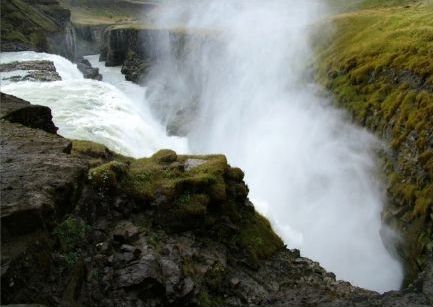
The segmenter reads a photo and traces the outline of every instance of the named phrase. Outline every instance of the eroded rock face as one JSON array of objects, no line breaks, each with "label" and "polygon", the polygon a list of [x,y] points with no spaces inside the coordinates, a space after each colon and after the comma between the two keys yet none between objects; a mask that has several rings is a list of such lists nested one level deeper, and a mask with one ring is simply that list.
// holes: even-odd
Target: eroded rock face
[{"label": "eroded rock face", "polygon": [[33,105],[28,102],[13,96],[1,93],[1,98],[0,119],[8,121],[12,123],[19,123],[25,126],[32,128],[44,130],[44,131],[55,134],[58,128],[54,124],[52,121],[51,111],[48,107],[36,105]]},{"label": "eroded rock face", "polygon": [[17,123],[1,122],[1,183],[1,190],[2,198],[1,207],[2,239],[6,239],[10,236],[26,233],[36,229],[45,227],[53,222],[52,218],[57,214],[70,211],[80,187],[80,182],[85,174],[85,166],[80,160],[69,155],[71,145],[70,141],[59,136],[42,130],[29,128]]},{"label": "eroded rock face", "polygon": [[97,80],[101,81],[103,77],[102,76],[99,72],[99,68],[94,68],[88,60],[84,58],[80,58],[75,62],[77,62],[77,66],[78,68],[82,73],[84,77],[84,78]]}]

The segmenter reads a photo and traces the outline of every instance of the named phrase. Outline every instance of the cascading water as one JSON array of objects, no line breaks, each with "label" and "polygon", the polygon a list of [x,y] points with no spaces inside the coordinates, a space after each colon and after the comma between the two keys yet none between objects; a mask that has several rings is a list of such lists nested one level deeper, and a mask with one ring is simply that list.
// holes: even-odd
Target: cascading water
[{"label": "cascading water", "polygon": [[[376,177],[374,151],[380,144],[374,137],[346,121],[343,113],[336,110],[324,99],[319,97],[316,86],[308,82],[307,61],[312,52],[309,43],[309,27],[327,12],[323,1],[251,0],[247,1],[212,0],[208,1],[179,1],[159,10],[155,20],[159,27],[176,29],[177,37],[183,38],[184,54],[167,50],[179,48],[166,40],[160,43],[162,58],[149,74],[149,99],[153,109],[162,120],[167,120],[167,114],[185,107],[184,102],[189,99],[196,109],[188,135],[190,150],[194,153],[211,153],[222,152],[228,156],[230,163],[245,170],[246,180],[250,187],[250,196],[261,211],[272,220],[274,226],[289,246],[299,248],[304,255],[319,261],[324,267],[356,285],[379,291],[399,289],[402,279],[402,268],[398,261],[390,256],[383,244],[380,234],[381,226],[380,213],[383,203],[383,189]],[[210,32],[203,38],[204,29]]]},{"label": "cascading water", "polygon": [[[317,88],[305,80],[306,59],[311,52],[308,41],[308,26],[324,13],[319,1],[242,1],[216,0],[173,3],[159,11],[157,22],[163,28],[184,28],[183,33],[188,35],[192,47],[180,62],[167,42],[161,42],[160,51],[166,57],[149,75],[148,99],[144,89],[125,81],[118,68],[105,68],[94,55],[87,59],[100,68],[106,82],[84,80],[74,64],[58,56],[28,52],[2,54],[1,62],[47,59],[54,62],[63,81],[41,83],[37,82],[2,83],[2,91],[51,108],[60,134],[70,138],[87,139],[102,143],[122,153],[135,156],[149,155],[161,148],[171,148],[179,152],[208,153],[226,153],[231,164],[244,168],[251,195],[257,207],[271,219],[276,229],[290,247],[300,248],[303,255],[319,261],[325,268],[336,273],[337,277],[367,288],[382,291],[399,288],[402,278],[401,265],[386,252],[380,237],[380,212],[383,201],[383,192],[379,181],[375,179],[374,149],[379,144],[370,134],[349,124],[342,113],[333,109],[326,100],[316,95]],[[176,115],[178,110],[185,109],[187,101],[191,101],[195,112],[191,114],[188,138],[189,149],[185,138],[166,136],[165,129],[153,116],[148,103],[164,122],[170,119],[162,113]]]},{"label": "cascading water", "polygon": [[[143,102],[145,93],[141,87],[125,81],[116,83],[118,88],[108,83],[85,79],[75,65],[66,59],[56,55],[31,52],[1,53],[1,64],[16,61],[46,60],[53,61],[63,81],[47,82],[32,82],[28,81],[15,83],[2,81],[1,91],[21,98],[33,103],[47,106],[52,109],[55,124],[59,127],[59,134],[72,139],[82,139],[95,141],[101,143],[118,152],[136,157],[140,157],[150,155],[160,148],[172,148],[180,152],[187,152],[187,142],[184,138],[166,136],[165,130],[152,116]],[[120,68],[112,68],[112,78],[119,80],[121,75]]]}]

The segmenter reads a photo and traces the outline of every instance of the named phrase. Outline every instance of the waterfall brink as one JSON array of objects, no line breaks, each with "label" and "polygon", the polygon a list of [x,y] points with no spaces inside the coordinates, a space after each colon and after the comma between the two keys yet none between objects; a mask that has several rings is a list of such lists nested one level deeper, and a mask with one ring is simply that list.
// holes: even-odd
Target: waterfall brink
[{"label": "waterfall brink", "polygon": [[[337,277],[366,288],[382,291],[399,288],[402,280],[402,267],[386,250],[380,236],[381,225],[380,214],[384,201],[384,190],[376,176],[375,150],[381,145],[373,136],[349,123],[342,112],[335,110],[327,100],[319,97],[317,87],[309,82],[307,64],[312,53],[309,42],[311,24],[327,13],[322,1],[240,1],[217,0],[213,1],[180,1],[159,10],[155,19],[161,29],[174,28],[182,39],[183,51],[176,50],[167,38],[159,43],[161,59],[148,76],[148,98],[153,110],[159,119],[172,126],[188,122],[187,136],[192,153],[212,153],[221,152],[227,155],[231,164],[244,168],[250,189],[250,194],[258,208],[272,220],[273,224],[290,248],[299,248],[304,255],[318,261],[327,269],[336,273]],[[188,109],[189,120],[179,119],[178,114],[185,114]]]},{"label": "waterfall brink", "polygon": [[[13,83],[2,81],[2,92],[16,96],[36,104],[45,105],[52,109],[55,124],[59,127],[58,133],[68,138],[90,140],[104,144],[111,149],[123,154],[138,157],[147,156],[162,148],[171,148],[179,152],[187,152],[187,144],[185,139],[177,137],[167,137],[164,128],[152,116],[145,104],[143,104],[145,93],[139,86],[127,82],[116,84],[117,87],[108,83],[85,79],[75,65],[68,60],[60,56],[45,53],[27,52],[1,53],[1,64],[16,61],[47,60],[52,61],[63,81],[47,82],[32,82],[28,81]],[[120,68],[113,68],[110,72],[118,80],[123,77],[120,72]]]}]

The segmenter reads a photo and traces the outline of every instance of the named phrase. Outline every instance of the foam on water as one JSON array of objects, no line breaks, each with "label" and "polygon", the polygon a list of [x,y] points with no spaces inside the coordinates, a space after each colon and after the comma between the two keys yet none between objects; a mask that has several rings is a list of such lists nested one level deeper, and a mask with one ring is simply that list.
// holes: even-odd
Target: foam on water
[{"label": "foam on water", "polygon": [[[109,83],[85,79],[75,65],[66,59],[56,55],[32,52],[1,53],[1,64],[15,61],[44,60],[53,61],[63,81],[47,82],[32,82],[28,81],[6,84],[2,83],[1,90],[6,93],[14,95],[35,104],[45,105],[52,109],[55,124],[59,127],[59,134],[72,139],[82,139],[95,141],[101,143],[118,152],[136,157],[151,155],[157,150],[163,148],[171,148],[179,152],[187,152],[187,141],[183,138],[167,136],[164,129],[152,116],[146,107],[143,90],[139,90],[135,84],[125,83],[119,89]],[[120,76],[120,69],[116,68]],[[112,72],[114,76],[115,69]]]}]

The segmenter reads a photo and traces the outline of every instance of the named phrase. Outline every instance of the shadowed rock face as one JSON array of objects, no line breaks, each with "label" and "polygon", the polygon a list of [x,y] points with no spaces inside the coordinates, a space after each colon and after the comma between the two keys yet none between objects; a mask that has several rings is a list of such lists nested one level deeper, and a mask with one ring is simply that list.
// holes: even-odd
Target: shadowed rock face
[{"label": "shadowed rock face", "polygon": [[0,119],[8,121],[12,123],[18,123],[31,128],[40,129],[53,134],[57,133],[57,128],[52,121],[51,111],[48,107],[36,105],[33,105],[28,102],[13,96],[2,93],[0,97],[1,101]]},{"label": "shadowed rock face", "polygon": [[27,102],[10,95],[6,95],[2,93],[1,98],[1,171],[1,189],[2,200],[1,204],[2,238],[6,238],[10,234],[25,233],[51,223],[51,216],[57,212],[63,212],[68,211],[67,205],[71,203],[73,196],[77,191],[79,183],[78,178],[83,176],[84,167],[78,159],[70,157],[69,153],[71,146],[71,142],[55,134],[57,130],[52,121],[51,110],[47,107],[31,105]]},{"label": "shadowed rock face", "polygon": [[84,78],[97,80],[101,81],[103,77],[102,76],[99,72],[99,68],[93,68],[91,64],[88,60],[83,58],[79,58],[76,62],[77,62],[77,67],[82,73],[84,77]]},{"label": "shadowed rock face", "polygon": [[32,0],[30,1],[18,0],[1,1],[1,51],[17,51],[32,50],[42,52],[48,52],[62,55],[70,59],[75,58],[75,40],[73,30],[70,21],[70,11],[61,7],[58,1],[54,0]]},{"label": "shadowed rock face", "polygon": [[[409,289],[382,295],[354,287],[346,282],[336,281],[334,274],[326,272],[319,264],[302,257],[299,251],[286,249],[265,218],[258,214],[247,197],[248,189],[243,181],[244,174],[240,169],[230,167],[223,155],[199,156],[181,156],[170,150],[161,150],[150,158],[136,159],[120,156],[101,145],[86,141],[70,141],[55,134],[55,130],[44,131],[46,126],[54,126],[46,113],[48,108],[35,106],[14,97],[2,94],[1,99],[1,209],[2,237],[2,303],[43,304],[47,306],[360,306],[431,306],[433,300],[431,264]],[[31,109],[42,116],[34,116],[37,123],[45,119],[44,125],[34,123],[28,118],[15,117],[14,112]]]}]

